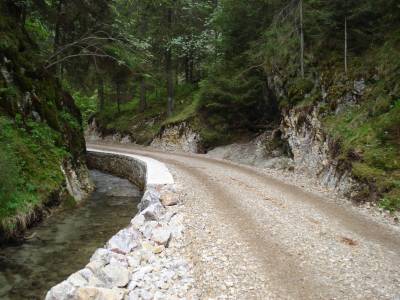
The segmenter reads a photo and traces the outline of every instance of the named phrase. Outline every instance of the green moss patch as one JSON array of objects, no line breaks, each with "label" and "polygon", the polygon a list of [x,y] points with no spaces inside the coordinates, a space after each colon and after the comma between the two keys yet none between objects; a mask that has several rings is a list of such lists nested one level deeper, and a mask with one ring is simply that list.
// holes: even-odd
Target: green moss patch
[{"label": "green moss patch", "polygon": [[58,133],[53,130],[44,123],[39,123],[31,121],[25,129],[21,128],[17,121],[12,120],[4,116],[0,116],[0,227],[6,234],[11,234],[16,228],[19,219],[29,215],[37,206],[40,206],[48,200],[53,192],[62,186],[64,179],[60,166],[63,160],[67,155],[66,150],[56,145],[54,141],[58,139]]}]

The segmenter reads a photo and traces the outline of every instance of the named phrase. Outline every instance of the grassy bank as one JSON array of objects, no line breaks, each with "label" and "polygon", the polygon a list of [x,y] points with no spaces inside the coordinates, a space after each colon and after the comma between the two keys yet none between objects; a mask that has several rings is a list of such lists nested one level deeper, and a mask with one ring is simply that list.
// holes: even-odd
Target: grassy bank
[{"label": "grassy bank", "polygon": [[0,116],[0,206],[0,226],[5,236],[9,236],[23,229],[33,215],[37,207],[41,206],[49,200],[54,192],[59,190],[63,184],[64,178],[60,168],[63,160],[68,154],[65,149],[55,145],[54,141],[60,138],[60,135],[46,125],[34,122],[30,122],[24,129],[19,125],[17,120],[12,120],[4,116]]},{"label": "grassy bank", "polygon": [[73,164],[82,158],[85,150],[85,146],[81,124],[81,116],[71,96],[63,91],[59,82],[48,72],[43,67],[43,58],[36,42],[39,33],[45,33],[42,27],[29,26],[29,19],[26,28],[22,27],[14,6],[8,2],[1,2],[0,7],[0,124],[0,240],[15,236],[21,232],[41,214],[41,208],[51,202],[58,199],[65,184],[65,180],[61,170],[62,163],[67,159]]}]

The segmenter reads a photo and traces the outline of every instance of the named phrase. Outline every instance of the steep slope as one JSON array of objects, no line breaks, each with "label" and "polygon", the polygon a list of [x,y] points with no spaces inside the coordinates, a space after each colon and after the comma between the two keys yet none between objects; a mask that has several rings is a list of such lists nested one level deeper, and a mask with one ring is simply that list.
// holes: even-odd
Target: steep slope
[{"label": "steep slope", "polygon": [[86,197],[91,188],[84,160],[85,148],[80,112],[76,107],[71,96],[62,90],[59,83],[40,67],[39,49],[30,36],[20,24],[18,12],[13,5],[7,2],[1,2],[0,29],[0,169],[0,240],[16,236],[32,223],[43,216],[43,207],[58,202],[71,196],[79,201]]}]

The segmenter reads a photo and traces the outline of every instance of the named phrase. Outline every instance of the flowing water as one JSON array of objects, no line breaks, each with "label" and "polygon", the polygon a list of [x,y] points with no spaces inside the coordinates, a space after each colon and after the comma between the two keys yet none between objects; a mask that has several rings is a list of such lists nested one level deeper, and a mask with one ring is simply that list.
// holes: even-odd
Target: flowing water
[{"label": "flowing water", "polygon": [[56,211],[40,225],[32,229],[26,236],[33,235],[32,239],[18,245],[10,245],[0,248],[0,299],[8,300],[29,299],[43,299],[48,289],[62,281],[71,274],[85,266],[95,249],[101,247],[110,237],[128,224],[130,220],[137,212],[136,206],[140,200],[141,194],[137,188],[126,180],[96,171],[91,171],[91,176],[96,185],[96,190],[88,200],[83,205],[73,208],[64,208]]}]

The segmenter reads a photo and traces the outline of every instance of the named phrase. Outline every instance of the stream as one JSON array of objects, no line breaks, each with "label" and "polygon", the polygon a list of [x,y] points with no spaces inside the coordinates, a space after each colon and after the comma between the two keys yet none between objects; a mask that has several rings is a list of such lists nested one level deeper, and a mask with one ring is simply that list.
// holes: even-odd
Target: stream
[{"label": "stream", "polygon": [[137,205],[140,200],[141,192],[127,180],[93,170],[91,176],[96,185],[96,189],[88,200],[78,207],[58,209],[42,223],[26,233],[26,237],[35,234],[32,239],[21,244],[9,245],[0,248],[0,299],[8,300],[29,299],[44,299],[47,290],[65,279],[71,274],[85,266],[96,249],[103,246],[108,239],[121,229],[127,226],[137,211]]}]

